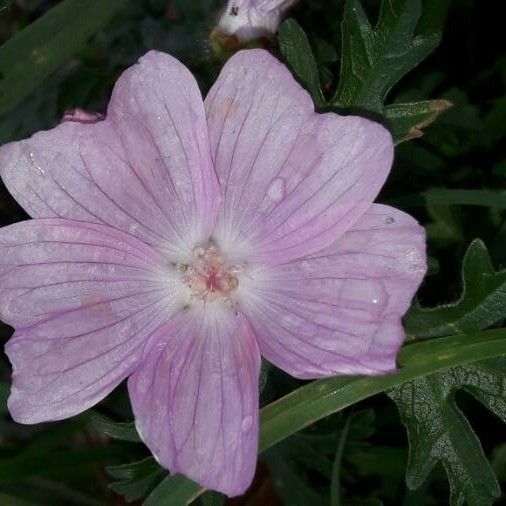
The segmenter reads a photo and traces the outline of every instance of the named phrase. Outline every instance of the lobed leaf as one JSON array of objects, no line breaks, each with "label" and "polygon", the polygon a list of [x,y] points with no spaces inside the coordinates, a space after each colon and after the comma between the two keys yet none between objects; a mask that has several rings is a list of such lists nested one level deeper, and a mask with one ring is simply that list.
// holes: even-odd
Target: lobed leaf
[{"label": "lobed leaf", "polygon": [[438,44],[440,40],[439,33],[415,35],[415,31],[421,12],[421,0],[386,0],[382,1],[378,22],[373,29],[359,0],[347,0],[342,25],[342,53],[340,81],[332,103],[340,107],[357,107],[381,113],[385,99],[393,86],[408,72],[422,61]]},{"label": "lobed leaf", "polygon": [[406,330],[411,338],[424,338],[437,337],[457,333],[471,332],[487,328],[506,317],[506,270],[496,272],[493,267],[486,247],[481,240],[475,240],[470,245],[464,257],[462,268],[462,279],[463,291],[459,300],[453,303],[433,308],[412,307],[405,319]]},{"label": "lobed leaf", "polygon": [[278,39],[280,50],[286,62],[291,68],[297,77],[310,93],[316,105],[320,107],[326,103],[321,88],[318,66],[307,36],[299,24],[293,19],[288,19],[281,24],[278,35]]},{"label": "lobed leaf", "polygon": [[496,359],[477,363],[464,365],[411,381],[387,393],[397,404],[401,418],[407,429],[409,442],[409,456],[406,474],[406,481],[409,488],[416,489],[420,487],[438,461],[442,462],[449,480],[451,493],[451,504],[457,506],[465,502],[471,506],[480,506],[491,505],[494,499],[500,495],[500,489],[491,467],[483,452],[479,440],[463,414],[455,403],[454,396],[456,390],[464,389],[499,417],[506,423],[506,359]]},{"label": "lobed leaf", "polygon": [[452,103],[446,100],[429,100],[427,101],[404,103],[396,103],[386,106],[385,111],[385,116],[396,144],[418,138],[423,136],[423,130],[435,122],[438,117],[452,106]]}]

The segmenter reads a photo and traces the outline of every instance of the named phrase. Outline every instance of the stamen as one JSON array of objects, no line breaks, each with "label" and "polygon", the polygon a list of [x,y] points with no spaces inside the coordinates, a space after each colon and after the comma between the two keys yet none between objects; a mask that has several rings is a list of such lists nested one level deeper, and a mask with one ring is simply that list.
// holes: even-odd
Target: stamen
[{"label": "stamen", "polygon": [[228,265],[216,246],[211,246],[207,248],[199,247],[194,250],[194,260],[184,272],[183,281],[189,288],[192,296],[196,298],[208,301],[221,297],[227,299],[238,286],[239,282],[237,277],[238,267],[233,265]]}]

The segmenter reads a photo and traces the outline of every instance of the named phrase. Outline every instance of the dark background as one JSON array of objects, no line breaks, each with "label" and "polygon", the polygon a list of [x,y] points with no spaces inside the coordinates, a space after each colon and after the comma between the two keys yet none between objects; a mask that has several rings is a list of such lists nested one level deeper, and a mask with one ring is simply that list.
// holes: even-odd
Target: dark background
[{"label": "dark background", "polygon": [[[487,245],[497,269],[506,267],[506,225],[504,212],[483,207],[459,207],[440,204],[416,207],[405,197],[434,188],[505,188],[506,179],[506,60],[502,2],[475,0],[426,0],[418,31],[441,30],[443,34],[440,47],[395,87],[388,101],[445,98],[455,104],[423,137],[398,147],[394,170],[379,199],[404,207],[427,227],[431,270],[418,296],[425,306],[455,300],[460,292],[460,261],[470,241],[479,236]],[[0,119],[0,144],[31,135],[35,131],[56,125],[66,109],[77,106],[103,113],[111,88],[118,75],[148,49],[157,48],[177,56],[194,71],[205,94],[222,64],[208,39],[222,4],[218,1],[132,0],[127,8],[15,110]],[[10,379],[10,365],[5,356],[0,357],[0,483],[0,505],[22,505],[125,504],[122,498],[107,487],[113,481],[105,467],[149,456],[143,445],[109,441],[94,428],[88,413],[65,422],[33,427],[16,426],[9,418],[4,403]],[[421,491],[406,492],[403,476],[407,453],[406,437],[394,404],[383,394],[356,406],[352,415],[352,431],[345,450],[341,480],[347,504],[371,504],[434,505],[448,505],[448,487],[442,468],[437,467]],[[347,414],[339,414],[286,441],[263,457],[254,487],[248,497],[232,503],[251,505],[297,504],[289,492],[295,491],[302,504],[312,504],[314,490],[324,494],[329,481],[302,459],[304,436],[320,438],[319,455],[324,463],[330,460]],[[316,45],[320,38],[336,47],[336,57],[321,68],[327,94],[332,94],[339,71],[340,23],[343,1],[303,0],[292,13]],[[506,447],[503,427],[497,419],[464,393],[457,400],[474,428],[501,481],[506,480]],[[0,44],[59,2],[39,0],[24,0],[0,12]],[[125,389],[121,387],[95,410],[119,421],[132,419]],[[261,402],[266,403],[293,389],[298,382],[271,368]],[[27,217],[0,183],[0,227],[22,220]],[[377,15],[379,1],[363,1],[372,19]],[[0,341],[8,339],[12,330],[0,323]]]}]

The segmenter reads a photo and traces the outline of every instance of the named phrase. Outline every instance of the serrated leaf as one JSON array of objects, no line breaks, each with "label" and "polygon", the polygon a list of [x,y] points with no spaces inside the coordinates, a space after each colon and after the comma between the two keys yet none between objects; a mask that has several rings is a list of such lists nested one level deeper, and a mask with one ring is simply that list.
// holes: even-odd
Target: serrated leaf
[{"label": "serrated leaf", "polygon": [[456,506],[465,502],[470,506],[489,506],[500,493],[500,489],[491,467],[472,428],[456,404],[454,398],[456,390],[463,389],[473,396],[499,417],[506,422],[506,359],[495,359],[457,367],[409,382],[388,392],[388,394],[397,404],[402,421],[407,429],[410,448],[406,478],[408,488],[415,489],[420,487],[437,462],[441,461],[447,474],[451,491],[451,505]]},{"label": "serrated leaf", "polygon": [[121,481],[111,483],[109,486],[113,491],[122,496],[129,502],[139,499],[147,495],[157,484],[164,477],[166,473],[158,464],[154,458],[148,458],[141,461],[122,465],[108,467],[107,471],[112,477]]},{"label": "serrated leaf", "polygon": [[100,432],[114,439],[131,442],[142,442],[136,429],[134,422],[118,423],[98,413],[93,413],[91,420],[95,428]]},{"label": "serrated leaf", "polygon": [[342,50],[341,73],[338,88],[332,102],[335,106],[364,108],[370,111],[382,112],[383,104],[390,89],[408,72],[418,64],[438,45],[441,36],[437,33],[414,35],[416,26],[421,13],[421,2],[417,0],[386,0],[382,1],[378,22],[373,29],[359,0],[347,0],[342,25]]},{"label": "serrated leaf", "polygon": [[395,144],[399,144],[423,136],[423,130],[435,122],[439,115],[452,107],[452,103],[446,100],[430,100],[425,101],[406,103],[397,103],[386,106],[385,113],[389,128],[393,136]]},{"label": "serrated leaf", "polygon": [[415,305],[408,313],[405,319],[405,323],[409,337],[425,338],[442,336],[462,332],[470,332],[487,328],[506,317],[506,270],[496,272],[493,267],[486,247],[481,240],[475,240],[470,245],[464,257],[462,269],[462,277],[463,293],[459,300],[454,303],[433,308],[423,308]]},{"label": "serrated leaf", "polygon": [[318,66],[307,36],[304,31],[294,19],[288,19],[282,23],[279,29],[278,36],[279,47],[284,59],[297,77],[311,94],[314,101],[317,106],[322,106],[325,102],[321,88]]}]

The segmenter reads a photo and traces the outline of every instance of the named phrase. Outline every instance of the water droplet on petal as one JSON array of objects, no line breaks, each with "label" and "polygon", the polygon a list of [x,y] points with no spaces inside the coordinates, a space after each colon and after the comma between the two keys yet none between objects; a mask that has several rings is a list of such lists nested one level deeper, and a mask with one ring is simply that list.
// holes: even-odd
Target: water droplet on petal
[{"label": "water droplet on petal", "polygon": [[285,179],[281,177],[276,177],[278,178],[273,179],[269,186],[267,193],[268,198],[274,202],[279,202],[283,200],[285,196],[286,188],[286,183]]},{"label": "water droplet on petal", "polygon": [[385,223],[386,225],[390,225],[394,223],[395,221],[396,220],[392,217],[388,217],[385,219]]},{"label": "water droplet on petal", "polygon": [[41,175],[43,175],[45,172],[43,168],[37,162],[34,153],[30,151],[28,154],[28,159],[33,168]]},{"label": "water droplet on petal", "polygon": [[250,414],[243,419],[241,427],[244,434],[250,431],[252,427],[253,423],[253,418]]}]

